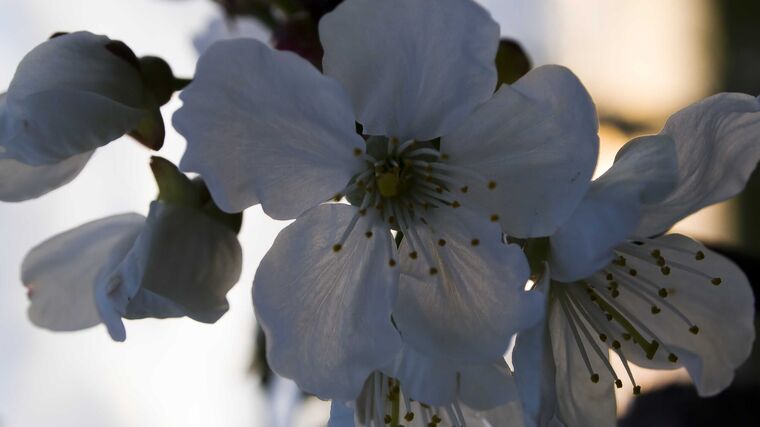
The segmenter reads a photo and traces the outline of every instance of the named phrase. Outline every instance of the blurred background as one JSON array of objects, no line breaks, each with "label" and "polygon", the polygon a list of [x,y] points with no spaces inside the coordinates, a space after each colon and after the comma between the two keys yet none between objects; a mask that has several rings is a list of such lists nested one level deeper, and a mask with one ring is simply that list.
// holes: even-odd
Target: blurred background
[{"label": "blurred background", "polygon": [[[315,399],[303,399],[290,382],[270,379],[262,388],[262,365],[253,362],[256,351],[255,324],[250,298],[250,284],[259,261],[285,223],[270,220],[257,208],[248,209],[241,234],[245,263],[240,282],[229,294],[231,309],[216,325],[204,325],[187,319],[127,321],[128,341],[114,344],[102,326],[76,333],[53,333],[33,327],[26,317],[26,295],[18,277],[21,259],[31,247],[52,235],[96,218],[129,211],[145,214],[156,191],[148,166],[149,152],[126,137],[97,152],[82,174],[71,184],[37,200],[19,204],[0,204],[0,403],[0,427],[87,426],[279,426],[324,427],[330,406]],[[500,24],[503,36],[519,41],[534,65],[549,63],[565,64],[578,74],[595,99],[602,120],[599,172],[609,167],[618,148],[635,135],[658,132],[668,115],[703,97],[723,90],[760,94],[760,3],[752,1],[684,0],[585,0],[480,0]],[[178,76],[191,78],[198,53],[220,38],[242,35],[268,40],[318,61],[313,43],[303,42],[313,30],[313,22],[295,21],[274,27],[269,15],[258,21],[246,17],[230,18],[232,13],[248,13],[241,0],[135,0],[0,0],[0,93],[7,87],[22,56],[55,32],[84,29],[126,42],[139,56],[150,54],[166,58]],[[757,351],[727,393],[708,400],[697,401],[683,370],[636,373],[645,393],[633,402],[629,386],[620,390],[619,410],[625,426],[748,425],[749,402],[758,402]],[[754,179],[742,198],[706,210],[677,225],[677,230],[708,242],[739,261],[751,277],[757,276],[756,256],[760,255],[760,179]],[[161,155],[177,162],[184,149],[184,141],[170,128]],[[178,104],[176,98],[162,109],[167,123]]]}]

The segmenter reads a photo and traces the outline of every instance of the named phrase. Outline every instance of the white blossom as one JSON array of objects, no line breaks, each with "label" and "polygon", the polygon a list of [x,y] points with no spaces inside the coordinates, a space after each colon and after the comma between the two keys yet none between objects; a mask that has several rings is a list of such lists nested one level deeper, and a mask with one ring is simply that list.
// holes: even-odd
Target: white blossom
[{"label": "white blossom", "polygon": [[104,322],[113,340],[123,341],[126,337],[122,318],[132,319],[148,317],[162,318],[187,316],[202,322],[213,323],[227,311],[226,293],[238,280],[242,262],[242,253],[235,233],[206,214],[191,208],[154,201],[147,219],[140,214],[124,214],[93,221],[53,237],[32,249],[25,258],[22,267],[22,281],[27,288],[30,301],[28,315],[35,325],[55,331],[81,330]]},{"label": "white blossom", "polygon": [[754,338],[754,298],[747,278],[733,262],[695,241],[678,234],[663,234],[677,221],[706,206],[732,197],[741,191],[760,158],[760,103],[757,98],[740,94],[719,94],[697,103],[673,115],[659,134],[635,139],[621,149],[612,168],[595,181],[573,215],[550,239],[551,253],[545,277],[537,292],[548,293],[549,303],[546,323],[518,335],[515,353],[515,370],[530,412],[536,425],[615,426],[616,420],[613,387],[624,386],[607,358],[614,357],[621,361],[637,395],[641,390],[628,364],[660,369],[686,368],[701,396],[715,395],[730,384],[735,370],[748,357]]},{"label": "white blossom", "polygon": [[[563,67],[540,67],[512,86],[503,86],[495,93],[495,57],[500,29],[484,9],[469,0],[347,0],[320,21],[320,37],[325,50],[324,75],[292,53],[276,52],[253,40],[222,41],[209,48],[200,59],[194,81],[181,95],[185,105],[174,115],[174,125],[189,142],[181,167],[202,174],[218,206],[233,213],[260,202],[264,211],[276,219],[297,219],[281,233],[260,264],[254,282],[253,297],[257,317],[268,336],[268,359],[276,373],[295,380],[302,389],[324,398],[354,401],[369,375],[392,361],[402,345],[399,329],[413,338],[407,341],[420,353],[435,356],[445,352],[458,363],[486,363],[502,356],[513,333],[534,323],[542,314],[542,300],[523,290],[529,273],[525,258],[516,246],[501,244],[501,231],[524,237],[550,234],[565,220],[587,189],[598,151],[597,120],[590,98],[575,76]],[[413,278],[398,285],[400,263]],[[405,235],[398,251],[391,232]],[[346,197],[353,205],[325,203]],[[361,124],[365,138],[357,134],[355,123]]]}]

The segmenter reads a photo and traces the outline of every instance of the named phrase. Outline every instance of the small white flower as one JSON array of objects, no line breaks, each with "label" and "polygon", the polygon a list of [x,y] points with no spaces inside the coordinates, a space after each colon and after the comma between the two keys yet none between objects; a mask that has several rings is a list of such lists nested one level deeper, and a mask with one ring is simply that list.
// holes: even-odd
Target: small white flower
[{"label": "small white flower", "polygon": [[145,89],[136,56],[122,43],[86,32],[78,32],[57,36],[37,46],[23,58],[17,69],[6,94],[0,95],[0,201],[19,201],[37,197],[70,181],[81,171],[95,149],[130,132],[135,131],[146,116],[157,112],[147,106]]},{"label": "small white flower", "polygon": [[[494,62],[500,28],[481,7],[468,0],[348,0],[320,21],[320,37],[325,50],[323,75],[305,61],[288,52],[276,52],[253,40],[217,42],[200,58],[195,79],[182,94],[184,105],[174,116],[175,127],[189,140],[182,168],[202,174],[216,202],[226,211],[239,211],[259,202],[272,218],[297,220],[282,231],[257,270],[253,293],[256,315],[268,337],[268,359],[275,371],[322,398],[355,400],[369,375],[392,360],[402,344],[394,320],[418,352],[436,357],[446,353],[459,362],[486,363],[502,356],[512,333],[535,322],[542,314],[542,304],[523,290],[528,274],[527,262],[516,247],[500,243],[501,231],[524,237],[550,234],[567,218],[586,190],[597,155],[597,121],[592,102],[579,81],[564,67],[541,67],[512,86],[503,86],[494,94],[496,75]],[[404,265],[414,278],[398,285],[398,264]],[[404,232],[403,244],[397,252],[390,230]],[[335,196],[347,196],[354,204],[324,204]],[[360,123],[367,140],[357,135],[355,123]]]},{"label": "small white flower", "polygon": [[[638,395],[640,391],[627,362],[650,368],[670,369],[682,366],[688,370],[700,395],[714,395],[729,385],[738,366],[748,357],[754,338],[754,297],[746,277],[731,261],[688,238],[677,234],[663,235],[675,222],[706,206],[732,197],[741,191],[760,158],[760,103],[755,97],[739,94],[720,94],[701,101],[673,115],[658,135],[634,139],[622,149],[611,169],[594,182],[573,216],[550,239],[551,253],[545,279],[537,291],[549,293],[547,324],[519,334],[514,358],[518,382],[534,394],[527,408],[538,425],[549,425],[556,420],[567,426],[614,426],[616,422],[613,387],[623,387],[607,358],[612,355],[620,359]],[[550,390],[544,389],[541,409],[536,399],[542,374]],[[547,355],[541,356],[541,347],[547,348]]]},{"label": "small white flower", "polygon": [[239,277],[242,261],[242,254],[234,231],[194,208],[154,202],[147,219],[139,214],[123,214],[91,222],[46,240],[28,253],[22,265],[22,279],[30,297],[29,316],[34,325],[57,331],[78,330],[105,323],[112,338],[121,342],[127,337],[121,318],[134,319],[148,317],[162,318],[187,316],[202,322],[213,323],[229,309],[225,295]]},{"label": "small white flower", "polygon": [[431,423],[455,426],[486,426],[482,419],[485,415],[494,416],[498,414],[505,423],[496,425],[519,425],[521,419],[518,395],[510,370],[502,357],[490,363],[474,365],[460,365],[445,356],[431,357],[423,355],[404,345],[393,361],[383,369],[370,375],[356,400],[346,403],[334,401],[329,425],[334,427],[345,426],[381,427],[386,425],[427,426]]}]

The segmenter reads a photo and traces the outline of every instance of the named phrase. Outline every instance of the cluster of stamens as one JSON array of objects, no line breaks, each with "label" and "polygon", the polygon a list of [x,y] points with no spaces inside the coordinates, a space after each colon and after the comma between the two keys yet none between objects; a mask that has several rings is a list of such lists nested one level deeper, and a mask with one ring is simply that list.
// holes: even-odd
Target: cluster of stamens
[{"label": "cluster of stamens", "polygon": [[367,382],[364,389],[356,403],[356,411],[361,425],[368,427],[402,427],[406,425],[422,425],[426,427],[466,427],[465,419],[460,406],[456,401],[444,407],[436,407],[411,399],[405,394],[399,381],[376,371]]},{"label": "cluster of stamens", "polygon": [[[698,264],[707,258],[702,250],[693,251],[682,247],[668,245],[652,239],[624,243],[616,249],[616,257],[608,267],[585,280],[569,284],[558,283],[551,289],[567,320],[592,382],[599,382],[600,376],[593,368],[588,349],[596,355],[612,376],[615,385],[620,389],[623,385],[609,362],[607,347],[612,348],[622,363],[633,386],[633,394],[639,394],[642,388],[636,383],[623,348],[625,342],[630,342],[635,346],[626,346],[628,350],[639,348],[650,361],[661,351],[667,352],[667,360],[675,364],[680,359],[642,320],[645,315],[657,316],[666,311],[684,323],[684,332],[696,336],[700,330],[671,300],[671,296],[679,290],[673,278],[676,274],[688,274],[697,283],[685,283],[692,286],[717,286],[722,284],[722,278],[709,275],[699,269],[685,263],[684,258]],[[632,313],[620,300],[632,298],[637,301],[625,300],[649,307],[648,313]]]},{"label": "cluster of stamens", "polygon": [[[473,185],[482,185],[491,190],[496,189],[497,183],[467,169],[449,164],[447,155],[436,148],[434,143],[411,140],[401,143],[397,138],[369,137],[366,152],[356,149],[353,154],[365,160],[367,168],[352,179],[345,189],[334,197],[335,202],[347,197],[350,203],[358,207],[358,212],[332,248],[334,252],[340,252],[361,216],[375,215],[394,232],[403,234],[408,250],[405,255],[414,260],[421,259],[427,264],[429,275],[435,275],[440,271],[432,255],[427,251],[418,231],[420,226],[425,227],[434,238],[438,233],[428,222],[426,215],[434,209],[456,209],[462,207],[463,202],[458,197],[468,192]],[[388,253],[388,266],[396,267],[395,249],[389,244]],[[444,238],[436,238],[437,246],[444,249],[447,243]],[[473,235],[469,244],[474,247],[479,245],[480,239]],[[489,216],[490,221],[497,222],[500,216],[495,213]],[[373,238],[374,234],[370,229],[364,232],[366,238]]]}]

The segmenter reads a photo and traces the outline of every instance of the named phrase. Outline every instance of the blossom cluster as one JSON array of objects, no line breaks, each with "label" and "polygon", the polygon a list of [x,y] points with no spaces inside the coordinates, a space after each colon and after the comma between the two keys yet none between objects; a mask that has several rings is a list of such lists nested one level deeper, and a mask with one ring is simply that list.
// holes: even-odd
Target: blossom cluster
[{"label": "blossom cluster", "polygon": [[[641,392],[629,364],[660,369],[685,367],[701,396],[715,395],[730,384],[736,368],[748,357],[754,338],[754,299],[748,279],[732,261],[685,236],[667,233],[674,223],[705,207],[740,194],[760,158],[760,99],[741,93],[720,93],[673,113],[660,132],[628,141],[606,173],[592,180],[599,149],[598,120],[593,100],[572,71],[556,64],[537,67],[512,84],[500,84],[495,63],[501,29],[485,10],[471,0],[346,0],[320,18],[318,29],[323,55],[320,69],[294,53],[275,50],[254,39],[221,40],[201,55],[193,81],[186,86],[159,58],[137,58],[125,44],[84,32],[59,35],[35,48],[22,61],[0,105],[0,200],[17,202],[40,196],[74,179],[96,149],[128,133],[154,150],[164,141],[159,108],[178,90],[183,104],[171,120],[188,145],[178,168],[157,156],[151,162],[160,192],[148,215],[122,214],[89,223],[44,241],[26,256],[21,275],[30,297],[29,317],[36,325],[53,330],[76,330],[104,323],[115,341],[127,337],[122,319],[180,317],[213,323],[227,310],[226,293],[238,279],[243,260],[237,237],[242,211],[257,204],[273,219],[295,220],[281,232],[258,266],[252,290],[255,315],[267,338],[267,358],[274,372],[295,381],[303,391],[333,401],[330,426],[615,426],[615,391],[627,376],[635,395]],[[515,335],[512,367],[504,358]],[[625,372],[612,368],[618,358]]]}]

